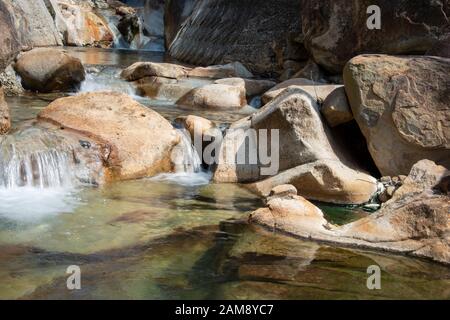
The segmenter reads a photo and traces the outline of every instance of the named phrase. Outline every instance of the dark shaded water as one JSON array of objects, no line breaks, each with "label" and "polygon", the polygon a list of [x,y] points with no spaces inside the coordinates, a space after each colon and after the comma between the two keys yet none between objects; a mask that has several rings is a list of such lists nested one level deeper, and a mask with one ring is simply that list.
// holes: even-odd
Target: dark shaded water
[{"label": "dark shaded water", "polygon": [[[170,176],[164,180],[147,179],[116,183],[101,188],[81,187],[0,189],[0,299],[30,298],[43,299],[112,299],[116,298],[135,299],[364,299],[380,298],[421,299],[450,299],[450,268],[416,259],[370,252],[338,248],[290,238],[258,227],[248,226],[245,221],[249,213],[263,205],[260,199],[239,186],[208,184],[205,174],[186,174]],[[157,53],[71,48],[70,52],[81,58],[85,64],[109,66],[82,87],[83,91],[98,90],[109,87],[126,92],[133,88],[116,77],[121,68],[139,60],[163,61],[164,55]],[[58,95],[27,95],[8,99],[16,129],[25,121],[34,118],[37,113]],[[364,212],[320,204],[332,223],[342,224],[364,216]],[[152,107],[170,120],[179,115],[193,113],[163,101],[139,98],[140,102]],[[376,264],[382,268],[382,289],[373,291],[366,289],[367,267]],[[69,291],[66,286],[66,268],[72,264],[81,267],[81,290]],[[223,123],[228,123],[240,118],[246,114],[200,111],[196,113]]]}]

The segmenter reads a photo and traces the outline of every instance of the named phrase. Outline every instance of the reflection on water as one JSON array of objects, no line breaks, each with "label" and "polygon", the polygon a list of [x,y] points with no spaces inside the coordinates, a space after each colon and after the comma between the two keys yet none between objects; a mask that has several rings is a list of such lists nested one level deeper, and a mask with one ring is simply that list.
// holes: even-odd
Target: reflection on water
[{"label": "reflection on water", "polygon": [[[262,200],[237,185],[211,184],[209,174],[197,169],[159,176],[154,178],[116,183],[99,188],[80,186],[73,188],[25,188],[0,190],[0,298],[76,299],[113,298],[160,299],[368,299],[379,298],[450,299],[450,268],[406,257],[332,247],[291,238],[244,223],[248,214],[263,205]],[[99,72],[94,72],[84,85],[84,91],[101,89],[105,86],[117,90],[127,90],[127,86],[117,76],[119,69],[139,60],[163,61],[164,56],[159,53],[70,48],[70,52],[82,59],[85,64],[99,65]],[[28,94],[20,97],[8,98],[16,131],[24,120],[32,119],[45,106],[60,95]],[[139,98],[140,102],[153,108],[170,120],[180,115],[195,114],[209,118],[220,123],[228,123],[243,117],[244,113],[197,110],[193,112],[163,101]],[[328,218],[334,223],[343,224],[361,217],[363,213],[351,209],[320,204]],[[378,264],[382,270],[382,290],[369,291],[366,286],[367,266]],[[81,290],[69,291],[66,287],[66,270],[69,265],[79,265],[82,271]]]}]

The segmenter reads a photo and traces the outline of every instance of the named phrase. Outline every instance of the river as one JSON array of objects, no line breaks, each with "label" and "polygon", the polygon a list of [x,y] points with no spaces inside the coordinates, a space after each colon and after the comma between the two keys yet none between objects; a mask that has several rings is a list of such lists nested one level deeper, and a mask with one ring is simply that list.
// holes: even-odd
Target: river
[{"label": "river", "polygon": [[[389,298],[412,299],[450,299],[450,268],[422,260],[387,254],[340,248],[291,238],[281,234],[245,224],[248,214],[263,205],[262,200],[238,185],[210,183],[210,173],[199,170],[192,170],[146,179],[113,183],[102,187],[64,184],[64,172],[44,181],[41,186],[29,185],[0,188],[0,299],[34,298],[39,299],[324,299],[366,299]],[[247,107],[238,112],[198,111],[186,110],[167,101],[138,97],[131,86],[118,77],[120,70],[136,61],[165,61],[164,53],[88,48],[67,48],[71,54],[81,59],[87,67],[88,75],[80,90],[84,92],[104,90],[114,90],[130,94],[141,103],[152,108],[172,122],[179,115],[197,114],[221,124],[228,124],[254,111]],[[43,108],[56,98],[67,94],[29,94],[6,98],[11,109],[14,131],[18,131]],[[331,222],[341,225],[366,215],[362,210],[319,204]],[[379,265],[382,270],[382,290],[369,290],[366,285],[369,265]],[[80,266],[81,273],[81,290],[68,290],[66,269],[72,265]],[[53,162],[53,155],[42,155],[43,166]],[[37,144],[36,135],[30,143],[26,136],[22,143],[29,146]],[[53,171],[66,170],[64,166],[54,166]]]}]

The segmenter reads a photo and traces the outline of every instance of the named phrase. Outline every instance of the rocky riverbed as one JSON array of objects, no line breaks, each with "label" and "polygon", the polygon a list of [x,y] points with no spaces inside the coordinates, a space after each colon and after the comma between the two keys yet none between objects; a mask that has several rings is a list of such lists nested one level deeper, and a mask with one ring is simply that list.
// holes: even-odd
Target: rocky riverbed
[{"label": "rocky riverbed", "polygon": [[[380,39],[357,33],[352,41],[344,31],[355,17],[364,18],[359,6],[352,5],[340,11],[325,1],[320,12],[307,0],[289,2],[281,0],[269,8],[264,5],[250,12],[245,4],[212,0],[194,4],[190,1],[143,2],[41,0],[32,5],[21,1],[1,2],[0,69],[0,256],[5,262],[0,269],[0,298],[448,298],[450,254],[449,202],[450,130],[448,97],[450,61],[444,50],[448,31],[441,15],[450,8],[435,2],[428,7],[432,18],[414,16],[431,27],[423,29],[409,19],[415,4],[379,2],[381,7],[403,14],[384,17],[387,24],[395,24],[399,18],[410,22],[401,25],[410,40],[406,44],[396,31],[386,36],[394,45],[390,47]],[[83,266],[85,290],[73,293],[65,289],[65,266],[75,264]],[[379,265],[391,283],[378,292],[367,290],[365,282],[367,266]],[[334,18],[339,13],[342,17],[332,31],[325,28]],[[220,11],[224,19],[213,27],[214,16]],[[256,37],[249,36],[253,29],[263,32]],[[25,24],[32,11],[37,17]],[[206,36],[210,26],[217,34]],[[261,21],[268,9],[273,14]],[[182,16],[172,12],[183,9]]]}]

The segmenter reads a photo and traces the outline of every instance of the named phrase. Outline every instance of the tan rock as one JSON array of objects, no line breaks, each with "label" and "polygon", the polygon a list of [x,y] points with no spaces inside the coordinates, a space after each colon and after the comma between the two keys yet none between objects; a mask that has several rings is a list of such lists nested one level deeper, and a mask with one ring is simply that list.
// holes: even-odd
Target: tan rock
[{"label": "tan rock", "polygon": [[325,100],[321,108],[321,112],[324,116],[330,126],[333,127],[352,121],[354,118],[350,107],[347,98],[344,87],[340,87],[331,92]]},{"label": "tan rock", "polygon": [[280,199],[268,203],[268,207],[259,209],[251,214],[249,218],[250,222],[263,225],[273,230],[279,230],[294,236],[342,246],[347,246],[405,254],[417,257],[427,258],[439,262],[450,265],[450,221],[449,217],[450,199],[448,195],[436,190],[435,186],[440,184],[442,180],[449,177],[450,173],[447,169],[428,160],[422,160],[413,167],[404,185],[395,192],[391,200],[384,204],[381,210],[374,214],[351,223],[338,227],[328,224],[319,210],[305,204],[305,200],[294,196],[288,200]]},{"label": "tan rock", "polygon": [[253,223],[261,224],[271,229],[283,230],[286,233],[307,238],[313,237],[317,233],[322,233],[327,234],[329,226],[321,210],[305,199],[300,196],[294,195],[286,198],[274,198],[269,201],[266,208],[261,208],[250,214],[249,221]]},{"label": "tan rock", "polygon": [[195,77],[206,78],[219,79],[232,77],[249,78],[253,78],[253,74],[249,71],[247,69],[242,63],[238,62],[233,62],[228,64],[222,65],[216,65],[205,67],[197,67],[191,70],[189,70],[188,75],[190,77]]},{"label": "tan rock", "polygon": [[4,97],[3,88],[0,87],[0,135],[7,134],[11,127],[11,122],[9,109]]},{"label": "tan rock", "polygon": [[[256,182],[249,188],[262,194],[267,195],[273,187],[282,184],[292,184],[298,189],[299,194],[309,198],[328,202],[343,203],[360,203],[367,202],[377,190],[375,179],[361,170],[351,160],[347,150],[337,144],[327,126],[323,124],[316,101],[302,89],[293,87],[288,89],[248,119],[243,119],[237,124],[230,126],[235,130],[227,132],[219,153],[219,161],[214,173],[214,182],[238,182],[245,183]],[[277,164],[277,172],[269,175],[263,174],[265,166],[247,161],[243,163],[229,163],[228,158],[237,159],[239,154],[244,150],[248,129],[256,130],[256,132],[278,130],[279,137],[276,145],[270,144],[274,155],[278,152]],[[247,153],[259,154],[258,145],[252,149],[247,148]]]},{"label": "tan rock", "polygon": [[13,23],[16,29],[22,46],[31,48],[35,47],[50,46],[59,46],[63,44],[60,33],[56,30],[54,22],[47,8],[44,0],[37,0],[33,1],[25,0],[3,0],[6,6],[9,6],[9,10],[12,14]]},{"label": "tan rock", "polygon": [[153,98],[153,99],[166,100],[175,102],[188,93],[197,86],[191,83],[179,81],[175,79],[160,77],[150,76],[152,77],[145,77],[140,79],[135,82],[137,94]]},{"label": "tan rock", "polygon": [[150,176],[163,172],[168,172],[172,170],[171,155],[171,150],[179,141],[179,136],[169,122],[157,113],[141,105],[126,95],[113,92],[95,92],[58,99],[42,110],[38,116],[39,121],[55,125],[62,129],[75,132],[94,140],[99,144],[110,150],[110,154],[105,161],[106,181],[132,179]]},{"label": "tan rock", "polygon": [[94,8],[86,1],[81,1],[74,3],[63,0],[47,0],[53,10],[55,23],[57,30],[63,35],[65,44],[68,45],[78,46],[95,45],[102,45],[108,48],[113,43],[114,37],[112,32],[105,21],[95,13]]},{"label": "tan rock", "polygon": [[185,128],[190,134],[192,142],[195,140],[195,136],[199,135],[202,136],[208,133],[208,131],[215,127],[214,123],[207,119],[197,116],[191,115],[186,116],[181,116],[175,119],[175,122],[179,124]]},{"label": "tan rock", "polygon": [[298,194],[308,199],[329,203],[346,204],[362,204],[368,202],[373,196],[377,190],[376,180],[368,174],[351,169],[337,161],[332,161],[324,159],[309,163],[304,164],[282,172],[275,176],[250,184],[245,185],[250,190],[262,196],[268,196],[272,188],[279,185],[290,184],[297,188]]},{"label": "tan rock", "polygon": [[212,84],[194,89],[177,101],[177,104],[190,107],[217,109],[234,109],[243,107],[247,104],[245,90],[241,87],[222,84]]},{"label": "tan rock", "polygon": [[137,62],[122,71],[121,77],[128,81],[133,81],[138,80],[145,77],[161,77],[175,79],[181,78],[187,75],[188,68],[179,65],[167,63],[143,62]]},{"label": "tan rock", "polygon": [[270,197],[282,197],[292,195],[297,195],[297,190],[294,185],[287,184],[283,185],[280,185],[273,187],[269,194]]},{"label": "tan rock", "polygon": [[292,86],[301,88],[314,98],[320,103],[324,101],[329,94],[337,88],[342,87],[339,85],[335,85],[321,84],[307,79],[299,78],[294,78],[283,82],[277,85],[265,93],[262,97],[262,101],[265,105],[272,100],[287,88]]},{"label": "tan rock", "polygon": [[16,71],[20,76],[22,80],[22,84],[25,89],[42,92],[63,91],[76,89],[85,78],[85,72],[80,60],[71,56],[66,52],[62,50],[50,48],[35,48],[33,50],[20,54],[14,67]]},{"label": "tan rock", "polygon": [[448,115],[450,111],[450,104],[441,98],[447,94],[447,89],[450,85],[450,60],[445,58],[418,56],[409,56],[363,55],[354,58],[347,65],[344,72],[345,86],[352,110],[356,120],[367,141],[368,148],[376,165],[382,174],[392,176],[408,173],[415,162],[424,159],[429,159],[448,167],[450,166],[450,121]]}]

